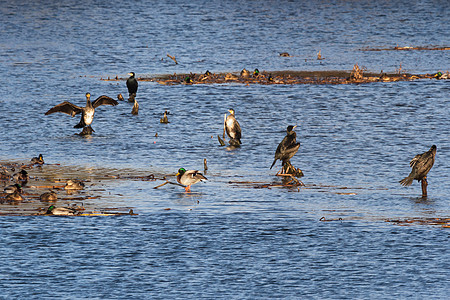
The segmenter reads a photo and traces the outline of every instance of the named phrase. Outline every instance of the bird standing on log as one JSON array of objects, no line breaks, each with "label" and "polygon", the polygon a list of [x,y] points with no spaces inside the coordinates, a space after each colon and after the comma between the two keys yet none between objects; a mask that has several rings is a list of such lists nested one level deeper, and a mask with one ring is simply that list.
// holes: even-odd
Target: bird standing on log
[{"label": "bird standing on log", "polygon": [[128,101],[130,102],[134,102],[134,97],[135,99],[138,88],[138,83],[135,77],[135,74],[136,73],[132,72],[127,74],[131,76],[127,79],[127,80],[126,84],[128,89],[129,95],[129,97]]},{"label": "bird standing on log", "polygon": [[277,160],[281,160],[283,169],[286,163],[290,164],[290,160],[297,152],[300,146],[300,143],[296,141],[296,132],[293,130],[298,126],[291,126],[291,125],[287,127],[287,134],[278,146],[275,153],[274,160],[270,169],[274,166]]},{"label": "bird standing on log", "polygon": [[234,109],[230,109],[228,110],[230,114],[226,117],[224,126],[227,134],[230,138],[230,145],[240,145],[241,143],[241,128],[239,123],[236,119],[235,117],[235,113]]},{"label": "bird standing on log", "polygon": [[55,106],[44,114],[47,115],[57,112],[65,113],[73,117],[80,113],[82,114],[80,122],[73,128],[87,128],[92,131],[94,131],[90,126],[93,121],[95,110],[98,107],[102,105],[110,105],[114,106],[119,105],[117,101],[107,96],[103,95],[97,98],[95,101],[91,102],[90,99],[91,96],[90,93],[86,93],[86,106],[82,107],[75,105],[67,101],[61,103]]}]

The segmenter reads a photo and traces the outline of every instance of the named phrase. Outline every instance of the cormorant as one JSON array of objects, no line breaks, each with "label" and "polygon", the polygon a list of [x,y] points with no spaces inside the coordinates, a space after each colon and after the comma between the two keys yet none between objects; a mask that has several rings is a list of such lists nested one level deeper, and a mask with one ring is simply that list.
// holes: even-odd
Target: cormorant
[{"label": "cormorant", "polygon": [[422,181],[422,188],[423,196],[426,196],[427,176],[428,173],[432,167],[435,161],[435,157],[437,149],[436,145],[432,145],[429,151],[417,155],[412,159],[410,163],[410,167],[412,167],[411,173],[403,179],[399,181],[402,186],[407,186],[411,185],[414,180]]},{"label": "cormorant", "polygon": [[231,141],[232,140],[234,140],[238,142],[238,144],[241,144],[241,128],[239,123],[236,119],[235,117],[235,113],[234,109],[230,109],[227,111],[231,114],[226,117],[226,118],[224,126],[227,134],[230,138],[230,145],[231,143],[236,144],[236,142]]},{"label": "cormorant", "polygon": [[73,117],[77,114],[81,113],[82,114],[80,122],[73,128],[83,128],[88,127],[93,130],[90,126],[93,120],[94,116],[95,109],[99,106],[104,105],[110,105],[114,106],[119,105],[117,101],[107,96],[103,95],[99,97],[93,102],[90,101],[90,93],[86,93],[86,107],[80,107],[71,103],[66,101],[55,106],[44,114],[47,115],[57,112],[65,113]]},{"label": "cormorant", "polygon": [[135,73],[133,72],[128,73],[130,76],[127,80],[126,84],[128,89],[129,94],[129,98],[128,101],[133,102],[133,100],[136,96],[136,95],[138,88],[138,83],[135,77]]},{"label": "cormorant", "polygon": [[177,175],[176,173],[178,183],[179,183],[185,186],[185,190],[186,192],[190,192],[190,186],[197,183],[201,181],[207,180],[207,178],[197,170],[186,170],[183,168],[179,168]]},{"label": "cormorant", "polygon": [[291,158],[295,155],[298,150],[300,146],[300,143],[296,141],[296,133],[294,130],[296,126],[291,126],[291,125],[287,127],[287,134],[278,146],[275,153],[274,160],[270,169],[273,167],[278,159],[282,161],[283,168],[285,164],[288,163]]}]

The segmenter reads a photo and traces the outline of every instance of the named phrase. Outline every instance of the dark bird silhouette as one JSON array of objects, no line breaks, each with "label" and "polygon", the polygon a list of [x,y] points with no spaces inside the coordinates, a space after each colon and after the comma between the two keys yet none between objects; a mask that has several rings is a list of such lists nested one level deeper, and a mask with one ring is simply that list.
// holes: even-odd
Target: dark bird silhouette
[{"label": "dark bird silhouette", "polygon": [[281,160],[283,162],[282,163],[283,168],[285,164],[289,162],[291,158],[295,155],[298,150],[300,146],[300,143],[296,141],[296,133],[294,130],[296,126],[291,126],[291,125],[287,127],[287,134],[278,146],[275,153],[274,160],[270,169],[274,166],[277,160]]},{"label": "dark bird silhouette", "polygon": [[131,76],[127,79],[127,80],[126,84],[128,89],[129,95],[129,97],[128,101],[133,102],[134,102],[134,99],[136,96],[138,88],[138,83],[135,77],[135,73],[133,72],[127,74]]},{"label": "dark bird silhouette", "polygon": [[241,143],[241,128],[239,123],[236,119],[235,117],[235,113],[234,109],[230,109],[227,111],[231,114],[227,116],[225,120],[225,124],[224,124],[227,135],[230,137],[230,144],[236,144],[240,145]]},{"label": "dark bird silhouette", "polygon": [[119,105],[117,101],[107,96],[103,95],[99,97],[93,102],[90,101],[90,93],[86,93],[86,107],[80,107],[71,103],[66,101],[55,106],[44,114],[47,115],[57,112],[65,113],[73,117],[80,113],[82,114],[80,122],[73,128],[83,128],[88,127],[93,130],[90,126],[93,120],[95,111],[96,108],[102,105],[110,105],[114,106]]},{"label": "dark bird silhouette", "polygon": [[413,180],[424,181],[426,182],[427,175],[433,165],[435,161],[435,157],[437,149],[436,145],[433,145],[429,151],[417,155],[411,160],[410,165],[412,169],[409,175],[403,179],[399,181],[402,186],[408,186],[412,184]]}]

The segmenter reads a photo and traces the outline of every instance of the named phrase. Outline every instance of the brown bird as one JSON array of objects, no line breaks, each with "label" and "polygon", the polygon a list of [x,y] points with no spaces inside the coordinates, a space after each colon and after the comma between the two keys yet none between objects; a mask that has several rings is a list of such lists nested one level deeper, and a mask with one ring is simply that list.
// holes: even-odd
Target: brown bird
[{"label": "brown bird", "polygon": [[399,181],[402,186],[408,186],[412,184],[413,180],[424,181],[426,185],[427,175],[433,165],[435,161],[435,157],[437,149],[436,145],[432,145],[429,151],[417,155],[411,160],[410,165],[412,168],[411,172],[408,176],[403,179]]},{"label": "brown bird", "polygon": [[81,112],[82,116],[80,122],[73,128],[83,128],[88,127],[93,130],[90,126],[93,120],[95,111],[96,108],[102,105],[110,105],[114,106],[119,105],[117,101],[107,96],[103,95],[99,97],[93,102],[90,101],[90,93],[86,93],[86,106],[82,107],[75,105],[67,101],[61,103],[55,106],[44,114],[47,115],[57,112],[65,113],[73,117]]},{"label": "brown bird", "polygon": [[289,162],[292,157],[296,154],[300,146],[300,143],[296,141],[296,133],[294,130],[296,126],[291,126],[291,125],[287,127],[287,134],[278,146],[275,153],[274,158],[274,160],[270,169],[273,167],[278,159],[282,161],[283,168],[285,164]]}]

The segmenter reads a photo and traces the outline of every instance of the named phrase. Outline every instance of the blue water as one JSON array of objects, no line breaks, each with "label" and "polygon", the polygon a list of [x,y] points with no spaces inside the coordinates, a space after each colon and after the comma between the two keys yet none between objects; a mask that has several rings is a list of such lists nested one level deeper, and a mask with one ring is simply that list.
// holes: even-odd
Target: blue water
[{"label": "blue water", "polygon": [[[89,201],[92,206],[132,207],[138,216],[74,218],[29,216],[0,218],[0,298],[65,298],[124,299],[211,298],[237,299],[310,298],[418,298],[441,299],[449,297],[450,235],[447,228],[425,225],[399,226],[385,220],[449,217],[449,102],[450,82],[434,80],[353,85],[165,85],[140,81],[137,99],[140,104],[139,116],[131,116],[131,104],[122,101],[117,107],[101,106],[92,125],[96,132],[90,137],[75,136],[77,119],[61,114],[43,115],[49,108],[65,100],[82,106],[88,90],[94,99],[103,94],[114,97],[119,93],[126,95],[125,81],[101,81],[109,76],[126,77],[131,70],[139,76],[196,72],[239,72],[242,68],[266,70],[351,70],[355,62],[373,72],[393,72],[400,67],[410,73],[431,73],[449,70],[449,51],[359,51],[365,47],[450,45],[449,1],[265,1],[193,1],[113,3],[106,1],[62,1],[52,4],[41,1],[0,2],[0,64],[4,76],[0,106],[0,161],[27,161],[41,152],[48,164],[59,164],[72,175],[91,180],[83,195],[101,195]],[[229,182],[281,183],[274,169],[270,170],[274,152],[288,125],[295,125],[301,148],[291,162],[303,170],[305,187],[259,189]],[[174,174],[180,167],[203,170],[203,158],[208,160],[207,182],[194,185],[190,195],[174,184],[152,189],[162,181],[120,180],[94,180],[101,174]],[[410,173],[409,160],[437,144],[436,162],[428,177],[428,199],[422,199],[418,182],[405,189],[397,182]],[[223,116],[231,106],[243,129],[242,148],[233,150],[218,146],[217,135],[222,133]],[[169,124],[158,123],[165,109],[170,111]],[[30,170],[31,176],[41,176],[44,168]],[[279,57],[280,52],[289,52],[293,57]],[[319,50],[325,60],[315,60]],[[178,66],[166,54],[175,55]],[[322,216],[334,222],[320,222]]]}]

